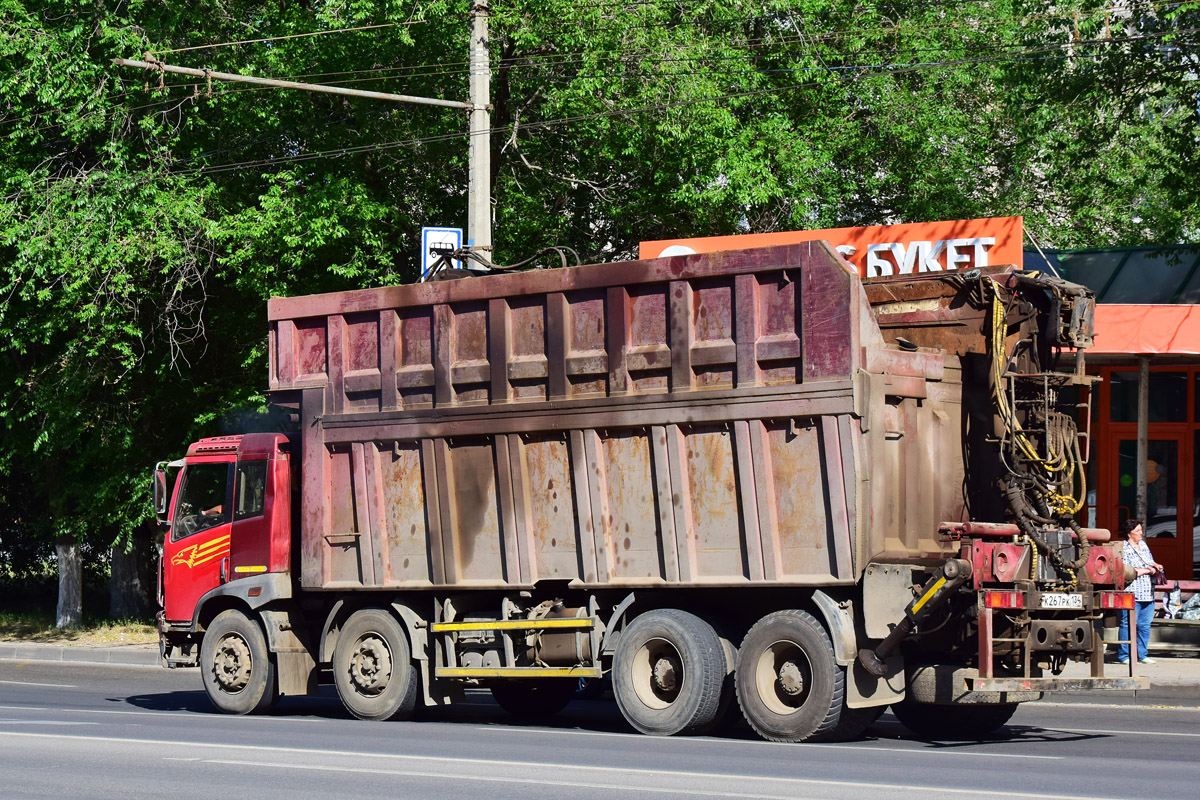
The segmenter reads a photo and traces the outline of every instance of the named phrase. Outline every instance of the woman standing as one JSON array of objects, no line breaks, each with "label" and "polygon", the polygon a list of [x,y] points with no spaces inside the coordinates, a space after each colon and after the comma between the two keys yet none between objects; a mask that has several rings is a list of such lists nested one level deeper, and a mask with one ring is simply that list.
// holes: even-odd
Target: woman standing
[{"label": "woman standing", "polygon": [[[1134,568],[1137,577],[1126,589],[1134,594],[1136,615],[1137,660],[1143,663],[1155,663],[1148,655],[1148,646],[1154,610],[1154,591],[1151,577],[1155,571],[1163,569],[1162,565],[1154,561],[1148,546],[1145,542],[1142,521],[1135,519],[1130,519],[1122,524],[1122,531],[1127,537],[1124,547],[1124,564]],[[1122,641],[1118,648],[1118,662],[1127,665],[1130,656],[1129,647],[1130,634],[1128,613],[1121,613],[1118,639]]]}]

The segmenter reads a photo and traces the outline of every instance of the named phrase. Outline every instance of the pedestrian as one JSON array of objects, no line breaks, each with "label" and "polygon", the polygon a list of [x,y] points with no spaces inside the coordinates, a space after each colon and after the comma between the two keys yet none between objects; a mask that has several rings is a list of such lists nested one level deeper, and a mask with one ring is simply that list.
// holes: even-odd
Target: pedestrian
[{"label": "pedestrian", "polygon": [[[1152,577],[1156,570],[1163,569],[1162,565],[1156,562],[1144,540],[1144,531],[1142,521],[1137,519],[1129,519],[1122,524],[1121,529],[1126,538],[1123,557],[1125,565],[1135,569],[1136,577],[1125,590],[1133,593],[1135,602],[1137,654],[1137,660],[1143,663],[1155,663],[1147,654],[1154,609],[1154,592]],[[1130,655],[1129,647],[1130,633],[1128,612],[1121,612],[1118,638],[1121,642],[1117,654],[1119,663],[1128,664]]]}]

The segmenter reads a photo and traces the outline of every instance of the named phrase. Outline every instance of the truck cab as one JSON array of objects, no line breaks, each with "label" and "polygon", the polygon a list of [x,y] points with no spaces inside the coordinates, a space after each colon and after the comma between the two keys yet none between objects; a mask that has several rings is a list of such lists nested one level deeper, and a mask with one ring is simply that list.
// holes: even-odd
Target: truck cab
[{"label": "truck cab", "polygon": [[[156,506],[167,528],[160,565],[160,630],[196,630],[214,616],[217,606],[206,612],[209,601],[229,594],[226,586],[247,579],[290,575],[292,503],[289,436],[279,433],[256,433],[206,438],[191,445],[183,459],[156,470]],[[166,466],[179,467],[169,505],[166,501]]]}]

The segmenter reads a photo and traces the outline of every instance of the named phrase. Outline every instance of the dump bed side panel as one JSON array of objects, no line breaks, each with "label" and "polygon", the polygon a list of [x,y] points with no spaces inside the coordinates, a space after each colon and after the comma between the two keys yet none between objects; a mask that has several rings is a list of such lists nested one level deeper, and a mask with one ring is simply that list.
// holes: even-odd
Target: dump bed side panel
[{"label": "dump bed side panel", "polygon": [[553,578],[581,585],[667,585],[824,584],[854,581],[863,558],[870,481],[890,481],[872,464],[855,411],[855,384],[866,354],[884,347],[855,274],[825,243],[602,265],[271,301],[271,386],[281,399],[303,395],[304,461],[302,584],[309,588],[515,586]]}]

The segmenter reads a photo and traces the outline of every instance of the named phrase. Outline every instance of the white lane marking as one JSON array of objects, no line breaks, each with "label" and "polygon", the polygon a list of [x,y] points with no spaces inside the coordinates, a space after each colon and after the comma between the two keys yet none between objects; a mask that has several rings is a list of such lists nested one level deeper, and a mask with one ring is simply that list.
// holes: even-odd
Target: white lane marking
[{"label": "white lane marking", "polygon": [[[780,742],[735,740],[707,737],[662,737],[657,741],[680,743],[719,743],[725,746],[740,744],[756,747],[773,747],[800,748],[797,752],[821,748],[844,750],[859,750],[871,752],[892,752],[909,754],[949,755],[948,751],[932,749],[876,746],[870,743],[788,743]],[[608,737],[619,737],[633,740],[641,738],[642,734],[630,733],[602,732],[546,728],[535,731],[556,736],[561,734]],[[997,758],[1011,758],[1045,760],[1064,760],[1066,756],[1059,756],[961,751],[956,750],[952,755]],[[472,729],[484,731],[509,731],[514,729],[496,726],[474,725]],[[524,729],[530,732],[535,732],[530,729]]]},{"label": "white lane marking", "polygon": [[[907,754],[948,755],[948,751],[931,749],[877,746],[867,743],[830,744],[826,743],[804,743],[800,744],[762,741],[734,740],[708,737],[661,737],[656,741],[676,743],[707,744],[718,743],[725,747],[740,746],[759,748],[765,747],[853,749],[874,752],[890,752]],[[632,740],[642,739],[642,734],[547,728],[525,728],[490,725],[472,725],[460,723],[439,723],[453,728],[492,732],[501,732],[511,735],[521,734],[568,735],[603,737],[616,737]],[[0,710],[85,713],[96,714],[166,716],[182,717],[192,712],[170,712],[126,711],[110,709],[55,709],[32,707],[0,705]],[[1057,756],[1026,754],[955,751],[956,755],[980,757],[1040,760],[1064,760],[1066,756]],[[269,721],[315,723],[324,720],[301,717],[269,717],[257,716],[249,720],[255,722]],[[1200,736],[1200,734],[1177,734],[1189,736]],[[427,722],[423,725],[440,724],[435,722]]]},{"label": "white lane marking", "polygon": [[14,711],[69,713],[114,714],[161,716],[176,716],[179,712],[129,711],[110,709],[74,709],[22,706],[0,705],[0,710]]},{"label": "white lane marking", "polygon": [[[832,787],[917,794],[934,793],[948,796],[1022,798],[1029,800],[1101,800],[1093,796],[1085,798],[1054,794],[1037,794],[1006,791],[997,791],[830,780],[789,778],[711,773],[592,767],[567,765],[527,764],[515,762],[481,762],[491,765],[503,764],[514,767],[551,767],[564,770],[593,771],[601,770],[627,774],[650,774],[671,779],[724,780],[768,783],[795,788],[786,794],[739,793],[705,790],[642,786],[625,783],[617,784],[558,780],[544,777],[535,779],[489,775],[424,771],[418,770],[325,766],[271,762],[207,759],[203,763],[291,770],[300,769],[345,773],[371,774],[515,784],[526,784],[567,788],[598,789],[737,798],[753,800],[794,800],[800,787]],[[478,763],[465,758],[463,763]]]},{"label": "white lane marking", "polygon": [[[315,756],[385,760],[447,765],[476,772],[485,767],[512,768],[537,771],[543,776],[564,770],[574,770],[591,773],[631,776],[667,777],[712,780],[748,779],[763,782],[832,785],[832,782],[801,779],[719,773],[690,772],[640,768],[626,768],[555,763],[381,753],[371,753],[260,745],[230,744],[188,741],[0,731],[0,737],[100,742],[125,745],[139,744],[161,749],[166,745],[194,750],[201,748],[221,750],[285,753],[296,756]],[[905,786],[884,784],[844,782],[838,785],[870,789],[905,788],[926,793],[1013,798],[1028,798],[1064,800],[1102,800],[1094,796],[1049,795],[975,789],[969,791],[933,786]]]},{"label": "white lane marking", "polygon": [[[0,710],[15,710],[37,712],[122,715],[141,715],[148,716],[185,718],[221,719],[224,715],[213,713],[209,714],[182,709],[175,711],[144,711],[109,709],[75,709],[0,705]],[[303,717],[275,716],[255,716],[247,719],[247,723],[254,722],[285,721],[309,723],[324,721],[319,719]]]},{"label": "white lane marking", "polygon": [[97,725],[102,723],[97,722],[79,721],[32,720],[7,719],[0,720],[0,724],[7,725],[44,725],[67,726],[78,726]]},{"label": "white lane marking", "polygon": [[29,686],[59,688],[79,688],[75,685],[70,685],[21,681],[16,681],[0,680],[0,684]]}]

